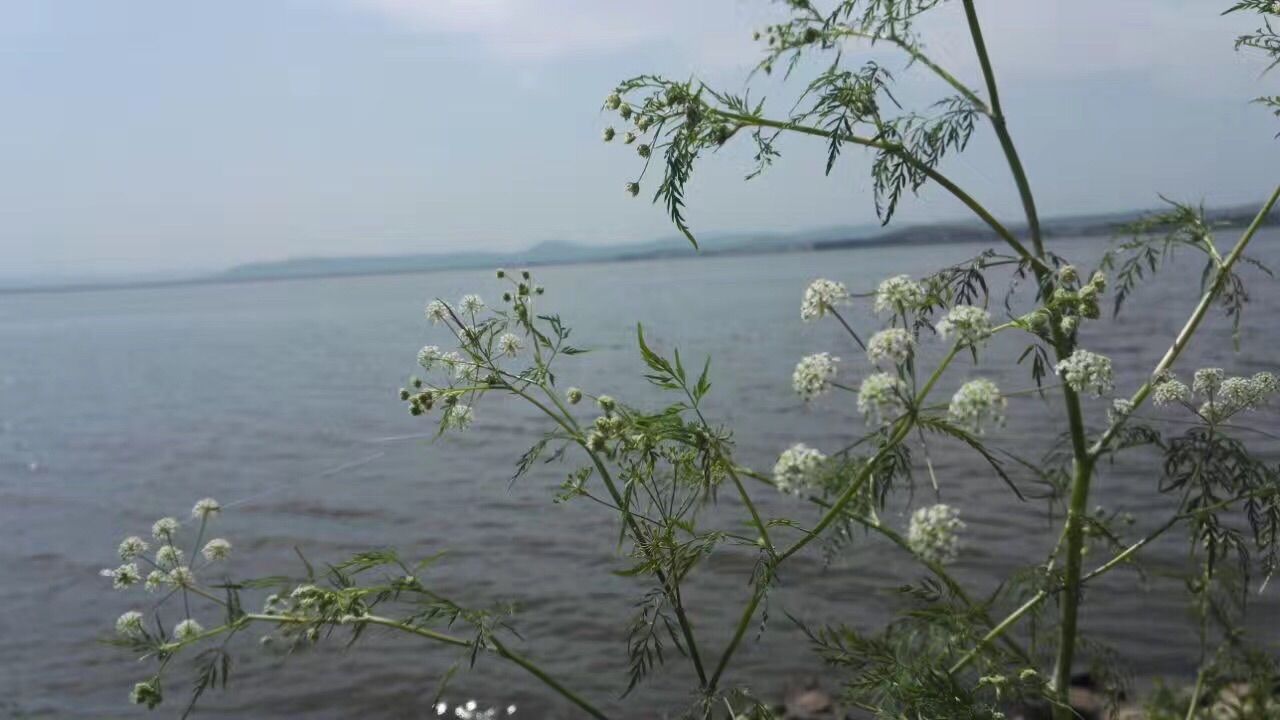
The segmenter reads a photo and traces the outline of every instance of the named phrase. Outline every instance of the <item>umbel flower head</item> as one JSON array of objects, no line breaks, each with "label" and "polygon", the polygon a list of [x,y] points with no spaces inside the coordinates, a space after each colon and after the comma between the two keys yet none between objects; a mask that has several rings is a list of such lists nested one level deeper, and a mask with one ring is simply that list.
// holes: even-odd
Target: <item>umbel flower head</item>
[{"label": "umbel flower head", "polygon": [[100,575],[104,577],[108,577],[112,579],[113,588],[118,589],[129,587],[141,581],[141,576],[138,567],[136,563],[125,563],[113,569],[109,568],[100,571]]},{"label": "umbel flower head", "polygon": [[1170,374],[1159,378],[1152,390],[1152,401],[1159,406],[1164,406],[1188,402],[1191,398],[1191,390],[1183,383]]},{"label": "umbel flower head", "polygon": [[428,320],[435,324],[448,321],[450,315],[450,311],[447,305],[442,301],[437,299],[431,301],[426,305],[424,313]]},{"label": "umbel flower head", "polygon": [[951,400],[948,412],[950,419],[958,425],[980,434],[987,424],[1003,425],[1004,421],[1004,410],[1008,402],[1001,394],[994,382],[984,378],[978,378],[969,381],[960,387]]},{"label": "umbel flower head", "polygon": [[156,521],[152,527],[152,534],[155,539],[161,541],[171,541],[179,526],[179,522],[174,517],[165,517]]},{"label": "umbel flower head", "polygon": [[869,424],[878,426],[889,422],[904,412],[906,408],[905,394],[907,388],[901,379],[888,373],[881,372],[867,376],[860,385],[857,403],[858,409],[864,416]]},{"label": "umbel flower head", "polygon": [[119,616],[115,625],[117,634],[124,638],[135,638],[143,635],[143,616],[140,612],[131,610],[126,612]]},{"label": "umbel flower head", "polygon": [[966,305],[958,305],[951,308],[946,318],[938,323],[937,328],[939,335],[945,339],[954,334],[957,341],[973,345],[986,338],[991,332],[991,319],[988,311],[982,308]]},{"label": "umbel flower head", "polygon": [[435,345],[426,345],[418,352],[417,359],[420,366],[429,371],[441,357],[442,353],[441,349]]},{"label": "umbel flower head", "polygon": [[479,295],[473,294],[465,294],[459,302],[459,306],[463,312],[473,315],[480,312],[484,309],[485,305]]},{"label": "umbel flower head", "polygon": [[1101,396],[1111,391],[1113,387],[1113,376],[1111,360],[1105,356],[1082,349],[1076,349],[1072,354],[1058,363],[1056,367],[1056,372],[1068,386],[1077,392],[1092,391],[1096,396]]},{"label": "umbel flower head", "polygon": [[207,542],[201,552],[205,559],[212,562],[226,559],[230,556],[231,550],[231,544],[226,539],[220,538],[214,538]]},{"label": "umbel flower head", "polygon": [[830,382],[836,376],[839,358],[833,357],[828,353],[824,352],[803,357],[795,367],[792,380],[794,390],[807,402],[819,396],[827,390]]},{"label": "umbel flower head", "polygon": [[498,350],[501,355],[515,357],[523,347],[522,342],[518,336],[512,333],[504,333],[498,340]]},{"label": "umbel flower head", "polygon": [[875,294],[874,311],[878,314],[886,312],[906,312],[917,308],[924,302],[925,294],[922,286],[905,274],[889,278],[881,282]]},{"label": "umbel flower head", "polygon": [[121,560],[127,562],[145,554],[149,547],[148,543],[140,537],[136,536],[131,536],[124,539],[120,544],[118,548],[118,553]]},{"label": "umbel flower head", "polygon": [[209,519],[221,511],[221,505],[214,498],[205,498],[196,502],[192,511],[192,517],[202,519]]},{"label": "umbel flower head", "polygon": [[806,322],[810,322],[822,318],[828,310],[832,310],[838,305],[849,303],[849,294],[845,285],[835,281],[824,279],[816,279],[806,289],[803,297],[801,309],[801,319]]},{"label": "umbel flower head", "polygon": [[781,453],[774,467],[773,473],[776,486],[779,491],[790,494],[800,494],[805,490],[815,485],[822,467],[828,459],[822,452],[798,442]]},{"label": "umbel flower head", "polygon": [[867,352],[868,358],[872,364],[879,365],[886,360],[895,365],[905,363],[913,352],[914,340],[911,334],[905,329],[896,327],[879,331],[871,337],[867,345]]},{"label": "umbel flower head", "polygon": [[911,517],[908,532],[908,544],[916,554],[927,561],[945,564],[953,562],[958,556],[960,544],[959,532],[965,528],[965,524],[960,520],[958,510],[944,504],[938,504],[917,509]]},{"label": "umbel flower head", "polygon": [[204,629],[198,622],[192,619],[186,619],[179,622],[175,627],[173,632],[173,636],[177,641],[182,642],[194,639],[202,633]]},{"label": "umbel flower head", "polygon": [[183,552],[175,546],[166,544],[160,547],[156,553],[155,564],[161,568],[173,568],[183,564],[184,556]]}]

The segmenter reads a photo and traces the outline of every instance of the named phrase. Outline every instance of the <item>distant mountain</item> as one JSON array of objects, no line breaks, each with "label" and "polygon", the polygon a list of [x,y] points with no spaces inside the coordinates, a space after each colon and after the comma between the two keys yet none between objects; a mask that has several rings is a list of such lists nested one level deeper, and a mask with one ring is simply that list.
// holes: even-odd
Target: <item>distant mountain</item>
[{"label": "distant mountain", "polygon": [[[520,252],[459,252],[381,256],[312,257],[238,265],[217,274],[195,277],[124,281],[45,284],[22,283],[0,284],[0,292],[87,289],[266,280],[314,277],[409,273],[443,270],[623,261],[648,259],[829,250],[890,245],[924,245],[945,243],[995,241],[991,229],[975,220],[887,229],[878,225],[838,226],[793,233],[712,233],[700,237],[697,251],[682,237],[668,237],[650,241],[605,245],[585,245],[559,240],[546,241]],[[1112,236],[1125,224],[1148,214],[1149,210],[1052,218],[1041,223],[1045,236],[1072,237]],[[1257,209],[1243,206],[1209,211],[1209,221],[1224,228],[1243,226],[1252,220]],[[1266,224],[1280,223],[1280,212],[1272,212]],[[1025,234],[1025,227],[1009,226],[1014,233]]]}]

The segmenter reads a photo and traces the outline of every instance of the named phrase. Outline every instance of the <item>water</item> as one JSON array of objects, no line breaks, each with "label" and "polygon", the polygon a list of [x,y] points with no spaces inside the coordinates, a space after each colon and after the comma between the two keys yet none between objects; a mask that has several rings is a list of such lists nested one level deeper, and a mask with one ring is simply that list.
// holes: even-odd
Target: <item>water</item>
[{"label": "water", "polygon": [[[0,297],[0,616],[0,714],[59,717],[134,717],[146,712],[127,705],[127,689],[148,670],[97,640],[132,603],[97,576],[123,534],[144,534],[156,516],[185,513],[195,499],[211,495],[230,505],[217,530],[235,544],[234,574],[301,573],[293,548],[320,562],[372,547],[396,546],[409,558],[450,551],[423,579],[466,604],[516,601],[522,650],[581,693],[625,717],[652,717],[684,707],[693,683],[678,655],[624,704],[616,699],[627,679],[624,628],[644,585],[610,573],[626,565],[616,551],[617,520],[591,502],[552,503],[564,466],[545,466],[510,486],[514,462],[546,424],[518,405],[485,401],[472,431],[437,442],[388,439],[430,431],[394,398],[423,343],[447,344],[420,316],[425,298],[500,291],[486,271]],[[634,348],[634,322],[643,322],[655,347],[680,346],[687,359],[714,353],[711,415],[736,427],[740,460],[767,470],[782,447],[799,440],[831,451],[861,428],[850,396],[829,397],[804,409],[788,388],[791,369],[799,355],[826,349],[845,356],[845,379],[862,373],[864,362],[832,324],[804,325],[797,320],[800,291],[813,276],[836,277],[863,291],[891,272],[921,273],[977,254],[979,246],[947,246],[541,268],[547,303],[575,327],[574,342],[594,349],[561,368],[561,381],[637,403],[657,404]],[[347,651],[336,641],[287,658],[265,653],[247,638],[237,648],[232,689],[206,696],[200,715],[265,718],[426,717],[437,682],[459,656],[449,649],[376,633]],[[776,699],[786,679],[823,670],[786,616],[872,628],[894,607],[892,587],[920,576],[899,551],[868,537],[825,566],[816,546],[788,564],[763,637],[749,635],[727,679]],[[937,440],[930,447],[946,501],[963,509],[970,541],[956,572],[981,596],[1019,564],[1042,557],[1053,540],[1050,525],[1016,501],[973,455]],[[1122,651],[1140,677],[1186,675],[1196,646],[1177,583],[1153,574],[1136,591],[1132,574],[1116,573],[1089,593],[1084,630]],[[1195,304],[1179,280],[1194,281],[1200,267],[1187,261],[1137,294],[1126,317],[1087,332],[1084,343],[1115,358],[1120,388],[1133,389]],[[1218,364],[1240,374],[1273,369],[1280,302],[1274,283],[1254,274],[1254,302],[1246,313],[1243,350],[1232,352],[1229,324],[1215,311],[1179,368]],[[705,653],[719,652],[747,596],[751,555],[730,549],[699,568],[686,596]],[[577,717],[521,670],[491,657],[457,675],[445,697],[520,708],[517,717]],[[1135,459],[1104,468],[1095,488],[1098,503],[1144,516],[1133,536],[1159,522],[1154,473]],[[1046,446],[1059,406],[1024,397],[1012,403],[1010,424],[992,441],[1035,459]],[[758,489],[763,513],[814,522],[814,510]],[[1253,609],[1259,642],[1277,641],[1274,587]],[[1058,240],[1056,248],[1084,265],[1101,251],[1098,240]],[[1176,565],[1186,550],[1180,538],[1152,548],[1154,566]],[[1025,367],[987,373],[1008,390],[1030,386]],[[727,493],[707,521],[741,523],[739,506]],[[1276,230],[1258,237],[1255,255],[1280,266]],[[1274,459],[1280,444],[1260,435],[1246,437],[1255,449]],[[995,342],[988,357],[1012,361],[1022,346]],[[1252,426],[1277,430],[1277,414],[1269,410],[1248,418]],[[182,701],[185,679],[169,683],[168,714]],[[894,503],[889,520],[904,525],[904,496]],[[949,395],[965,373],[944,379],[937,395]],[[1104,412],[1100,401],[1088,407],[1096,425]],[[853,320],[866,329],[871,319],[859,310]]]}]

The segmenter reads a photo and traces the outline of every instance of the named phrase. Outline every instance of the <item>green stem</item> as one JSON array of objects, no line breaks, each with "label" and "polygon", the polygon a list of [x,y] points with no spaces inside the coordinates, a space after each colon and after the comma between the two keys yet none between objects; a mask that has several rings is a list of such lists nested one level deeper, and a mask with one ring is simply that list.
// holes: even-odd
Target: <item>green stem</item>
[{"label": "green stem", "polygon": [[875,42],[888,42],[894,44],[911,56],[913,60],[922,64],[966,98],[983,114],[990,114],[990,109],[984,101],[970,88],[960,81],[944,68],[933,61],[915,45],[896,35],[881,35],[865,32],[849,27],[839,28],[840,33],[847,36],[865,39]]},{"label": "green stem", "polygon": [[[1192,313],[1162,358],[1152,371],[1151,376],[1134,394],[1130,400],[1133,410],[1137,410],[1148,397],[1154,387],[1154,379],[1170,368],[1187,345],[1229,276],[1231,268],[1235,265],[1254,236],[1280,198],[1280,186],[1277,186],[1246,229],[1239,240],[1230,252],[1221,262],[1214,281],[1201,297]],[[1127,414],[1108,428],[1088,452],[1095,459],[1104,451],[1121,428]]]},{"label": "green stem", "polygon": [[[945,189],[970,209],[1025,261],[1033,267],[1048,271],[1047,267],[1041,259],[1034,255],[1002,224],[980,203],[952,181],[929,165],[916,158],[901,145],[850,134],[835,134],[846,142],[879,149],[896,154]],[[716,109],[715,113],[724,119],[750,126],[768,127],[831,139],[833,132],[792,122],[778,121]]]}]

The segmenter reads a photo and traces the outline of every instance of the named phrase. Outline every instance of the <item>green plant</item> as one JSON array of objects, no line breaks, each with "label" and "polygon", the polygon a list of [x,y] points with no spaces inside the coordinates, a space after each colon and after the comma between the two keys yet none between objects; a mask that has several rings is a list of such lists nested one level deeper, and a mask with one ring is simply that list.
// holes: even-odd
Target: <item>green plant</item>
[{"label": "green plant", "polygon": [[[936,184],[972,211],[1007,246],[924,278],[892,277],[862,295],[833,280],[817,279],[804,291],[801,320],[838,322],[873,369],[856,388],[839,383],[839,360],[824,352],[801,359],[792,381],[805,403],[839,391],[855,393],[869,431],[830,455],[799,443],[783,452],[771,474],[738,463],[732,432],[703,407],[712,386],[711,359],[687,366],[679,351],[658,352],[638,326],[635,339],[650,382],[666,399],[655,409],[562,385],[562,364],[580,352],[561,317],[538,311],[542,289],[528,271],[496,274],[507,286],[496,308],[469,294],[455,305],[434,299],[426,317],[452,331],[457,350],[424,347],[417,360],[426,373],[400,392],[412,415],[436,417],[440,433],[469,427],[476,405],[492,392],[513,397],[541,411],[550,428],[518,460],[516,478],[543,461],[573,462],[556,500],[587,500],[615,513],[630,575],[649,581],[627,630],[628,693],[675,654],[685,658],[697,692],[690,717],[769,716],[767,705],[741,688],[725,687],[726,671],[769,600],[788,560],[818,541],[847,542],[858,528],[878,535],[914,556],[931,577],[901,590],[902,613],[885,628],[804,627],[818,654],[843,673],[845,701],[885,718],[1000,717],[1004,704],[1022,698],[1048,701],[1059,719],[1070,717],[1069,681],[1083,647],[1097,664],[1115,660],[1105,647],[1077,631],[1083,591],[1096,577],[1133,565],[1145,546],[1177,526],[1186,529],[1195,570],[1187,584],[1203,649],[1196,686],[1180,703],[1186,717],[1196,717],[1209,693],[1247,675],[1259,689],[1277,678],[1271,660],[1250,647],[1238,627],[1246,583],[1276,571],[1280,525],[1280,469],[1250,454],[1234,421],[1280,391],[1274,374],[1230,378],[1221,369],[1199,369],[1189,387],[1174,376],[1177,361],[1215,303],[1238,320],[1247,300],[1241,264],[1262,266],[1244,253],[1280,196],[1278,186],[1230,249],[1220,246],[1202,211],[1183,204],[1134,224],[1094,271],[1085,273],[1046,247],[1032,191],[1004,115],[974,0],[960,0],[981,68],[983,90],[974,89],[928,57],[914,22],[942,0],[844,0],[825,12],[805,0],[790,0],[791,19],[767,29],[761,72],[798,72],[806,55],[833,55],[788,114],[771,118],[764,105],[702,84],[647,75],[622,82],[604,106],[635,127],[624,134],[645,167],[626,189],[637,195],[652,164],[661,175],[653,197],[692,243],[684,190],[699,159],[740,136],[755,145],[758,174],[778,159],[783,135],[810,136],[826,143],[828,173],[852,145],[869,149],[876,210],[887,224],[906,195]],[[606,717],[601,710],[507,646],[507,612],[462,607],[432,591],[421,575],[430,561],[409,565],[392,552],[367,553],[303,577],[209,584],[199,574],[231,549],[200,544],[215,505],[204,504],[191,558],[203,547],[205,563],[186,563],[176,523],[157,523],[155,560],[141,538],[127,540],[112,576],[119,587],[143,582],[188,608],[172,636],[139,614],[121,617],[118,642],[159,663],[157,672],[134,691],[137,703],[159,704],[162,677],[177,655],[203,646],[193,701],[229,676],[228,640],[254,624],[272,625],[278,642],[312,642],[344,629],[356,640],[372,625],[463,648],[470,661],[485,652],[517,664],[592,717]],[[1009,467],[1032,473],[1048,490],[1034,507],[1061,521],[1058,543],[989,596],[976,596],[947,571],[965,526],[955,508],[940,504],[918,508],[904,534],[880,518],[894,493],[912,482],[918,459],[930,442],[953,442],[979,455],[1010,491],[1024,497]],[[1178,249],[1204,254],[1206,271],[1187,321],[1140,385],[1127,395],[1116,395],[1110,359],[1079,346],[1080,327],[1099,320],[1109,286],[1116,314],[1137,285]],[[1162,455],[1159,491],[1177,507],[1152,534],[1127,543],[1120,538],[1124,517],[1090,510],[1091,487],[1102,465],[1137,447]],[[739,619],[722,649],[700,643],[683,592],[707,557],[726,545],[748,548],[756,556]],[[994,130],[1025,212],[1025,231],[1008,227],[939,169],[986,123]],[[995,446],[986,433],[1001,424],[1008,401],[1059,395],[1067,422],[1060,443],[1038,463]],[[916,69],[936,75],[952,93],[920,111],[900,107],[889,71],[873,62],[850,70],[841,49],[852,40],[896,47]],[[1035,388],[1005,394],[986,378],[971,377],[947,403],[933,396],[940,378],[963,363],[1027,361]],[[821,513],[813,523],[762,515],[751,492],[770,485],[808,500]],[[1260,13],[1264,26],[1238,43],[1280,56],[1270,22],[1280,11],[1274,3],[1250,0],[1228,10]],[[1012,286],[1003,301],[1005,318],[993,318],[988,276],[996,267],[1033,281],[1031,293]],[[749,527],[705,527],[700,508],[723,497],[741,509]],[[863,338],[842,313],[842,307],[868,296],[883,326]],[[1149,400],[1189,424],[1184,432],[1169,435],[1138,413]],[[990,358],[987,343],[996,334],[1022,337],[1026,348],[1018,358]],[[209,630],[190,622],[193,598],[218,606],[222,622]],[[262,613],[245,611],[241,595],[260,588],[275,589]],[[946,343],[942,360],[927,368],[917,350],[925,342]],[[1100,429],[1088,412],[1090,396],[1111,401]],[[1086,568],[1086,552],[1092,545],[1109,558]],[[155,566],[144,582],[137,561]],[[468,628],[466,635],[444,634],[451,625]]]}]

